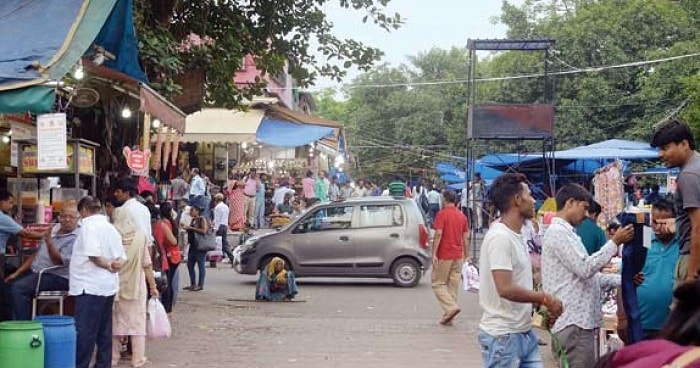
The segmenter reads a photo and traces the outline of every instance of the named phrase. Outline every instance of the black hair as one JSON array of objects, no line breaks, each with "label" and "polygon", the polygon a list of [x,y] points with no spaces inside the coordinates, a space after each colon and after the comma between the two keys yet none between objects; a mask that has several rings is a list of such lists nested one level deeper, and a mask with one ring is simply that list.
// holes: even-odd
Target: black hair
[{"label": "black hair", "polygon": [[132,197],[136,195],[137,193],[137,187],[133,179],[128,178],[124,178],[126,179],[119,180],[116,184],[114,188],[116,190],[121,190],[128,193]]},{"label": "black hair", "polygon": [[661,331],[659,337],[685,346],[695,345],[696,346],[700,345],[700,284],[697,281],[682,283],[674,290],[673,295],[677,302],[676,306],[672,310]]},{"label": "black hair", "polygon": [[565,185],[556,193],[555,198],[557,210],[562,210],[568,200],[572,199],[576,201],[585,201],[590,204],[593,200],[589,192],[585,188],[580,185],[571,183]]},{"label": "black hair", "polygon": [[489,198],[494,205],[502,214],[510,209],[512,198],[522,193],[523,189],[522,183],[526,183],[527,179],[525,175],[520,173],[507,173],[501,175],[495,179],[489,192]]},{"label": "black hair", "polygon": [[160,218],[163,219],[168,220],[171,224],[173,230],[174,232],[177,228],[177,224],[172,217],[172,207],[169,202],[160,202],[158,210],[159,210]]},{"label": "black hair", "polygon": [[402,177],[399,175],[395,175],[394,178],[395,181],[402,181]]},{"label": "black hair", "polygon": [[154,196],[154,193],[150,191],[147,190],[140,193],[140,196],[144,198],[144,199],[150,196]]},{"label": "black hair", "polygon": [[446,202],[453,204],[455,204],[457,200],[456,195],[454,192],[447,190],[445,191],[444,191],[442,195]]},{"label": "black hair", "polygon": [[592,215],[597,216],[602,212],[602,208],[599,203],[594,200],[591,200],[589,203],[588,213]]},{"label": "black hair", "polygon": [[309,169],[306,173],[306,177],[311,177],[313,176],[313,172],[310,170]]},{"label": "black hair", "polygon": [[109,203],[110,204],[114,207],[117,208],[122,206],[124,202],[120,202],[114,195],[110,195],[106,198],[105,203],[105,204]]},{"label": "black hair", "polygon": [[658,194],[660,190],[660,186],[657,184],[655,184],[651,186],[651,189],[653,193],[657,193]]},{"label": "black hair", "polygon": [[12,193],[6,188],[0,188],[0,201],[5,201],[13,197]]},{"label": "black hair", "polygon": [[90,213],[90,214],[94,214],[98,213],[102,211],[102,204],[97,198],[90,196],[86,196],[81,198],[77,205],[78,210],[81,211],[84,209]]},{"label": "black hair", "polygon": [[651,146],[655,148],[663,146],[670,143],[680,143],[684,140],[687,140],[690,149],[695,151],[695,141],[690,128],[686,123],[676,118],[667,121],[658,126],[654,132],[651,141]]},{"label": "black hair", "polygon": [[675,209],[673,203],[668,200],[664,198],[658,198],[652,205],[652,209],[654,209],[660,211],[667,211],[671,213],[674,218],[676,215]]},{"label": "black hair", "polygon": [[621,225],[617,222],[613,221],[609,223],[608,224],[606,230],[608,231],[615,230],[619,229]]}]

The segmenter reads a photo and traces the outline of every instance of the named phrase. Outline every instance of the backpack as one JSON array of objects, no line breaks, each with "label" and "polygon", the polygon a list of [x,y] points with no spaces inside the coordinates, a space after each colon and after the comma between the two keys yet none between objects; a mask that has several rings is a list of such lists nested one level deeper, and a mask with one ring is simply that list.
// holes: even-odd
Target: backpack
[{"label": "backpack", "polygon": [[429,208],[429,202],[426,194],[424,192],[420,194],[419,199],[419,205],[422,210],[426,213],[428,212]]}]

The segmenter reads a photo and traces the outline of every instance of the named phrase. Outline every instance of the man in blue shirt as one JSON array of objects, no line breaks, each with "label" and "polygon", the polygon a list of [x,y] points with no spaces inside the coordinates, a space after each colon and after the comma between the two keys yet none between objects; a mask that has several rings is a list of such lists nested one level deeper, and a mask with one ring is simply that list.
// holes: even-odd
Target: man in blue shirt
[{"label": "man in blue shirt", "polygon": [[[662,232],[662,226],[666,220],[675,218],[675,213],[672,202],[660,197],[652,206],[652,224],[655,234],[647,254],[645,263],[641,273],[635,277],[635,281],[638,285],[637,294],[640,310],[642,327],[644,331],[645,338],[655,338],[669,315],[673,296],[673,290],[675,278],[675,269],[679,254],[679,242],[675,235]],[[618,329],[626,327],[626,322],[623,317],[618,323]]]},{"label": "man in blue shirt", "polygon": [[5,282],[12,282],[11,287],[13,314],[15,320],[31,320],[31,303],[37,286],[40,271],[54,267],[54,269],[44,272],[41,279],[40,291],[68,291],[69,285],[69,266],[73,245],[78,236],[78,224],[79,214],[76,206],[71,204],[63,207],[59,219],[60,225],[55,226],[51,232],[47,233],[39,245],[37,252],[25,259],[19,269],[5,278]]},{"label": "man in blue shirt", "polygon": [[30,239],[38,240],[43,238],[44,234],[26,230],[9,215],[13,207],[14,203],[12,194],[5,188],[0,188],[0,320],[6,319],[10,319],[9,311],[12,309],[9,306],[9,299],[4,281],[5,275],[5,271],[4,267],[5,261],[4,257],[6,252],[7,244],[10,237],[14,235]]},{"label": "man in blue shirt", "polygon": [[576,234],[580,237],[583,244],[587,251],[588,255],[591,255],[601,249],[608,240],[603,230],[598,225],[596,221],[602,210],[601,206],[595,201],[591,201],[588,210],[588,215],[576,228]]}]

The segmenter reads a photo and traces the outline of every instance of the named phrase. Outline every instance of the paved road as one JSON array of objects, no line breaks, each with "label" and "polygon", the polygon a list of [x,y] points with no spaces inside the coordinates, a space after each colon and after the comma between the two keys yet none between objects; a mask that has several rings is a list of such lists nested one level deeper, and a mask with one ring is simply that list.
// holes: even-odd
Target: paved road
[{"label": "paved road", "polygon": [[[462,292],[460,303],[462,310],[453,327],[443,327],[436,324],[441,314],[426,276],[417,288],[407,289],[396,288],[388,280],[300,279],[298,302],[286,303],[252,302],[256,278],[236,274],[224,264],[215,269],[208,268],[206,289],[199,292],[182,291],[172,318],[174,334],[169,340],[149,341],[148,356],[153,362],[153,367],[311,367],[360,367],[364,368],[411,367],[480,367],[481,361],[475,335],[479,315],[477,295]],[[185,283],[187,272],[183,265],[181,279]],[[547,359],[551,359],[548,349],[541,349]]]}]

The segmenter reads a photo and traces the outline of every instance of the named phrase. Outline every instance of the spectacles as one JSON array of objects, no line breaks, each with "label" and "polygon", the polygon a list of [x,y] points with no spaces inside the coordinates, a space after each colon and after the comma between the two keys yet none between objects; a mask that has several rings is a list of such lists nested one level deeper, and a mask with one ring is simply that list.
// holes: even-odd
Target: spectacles
[{"label": "spectacles", "polygon": [[62,214],[58,217],[61,219],[68,219],[66,220],[78,219],[79,217],[80,216],[70,215],[66,215]]}]

